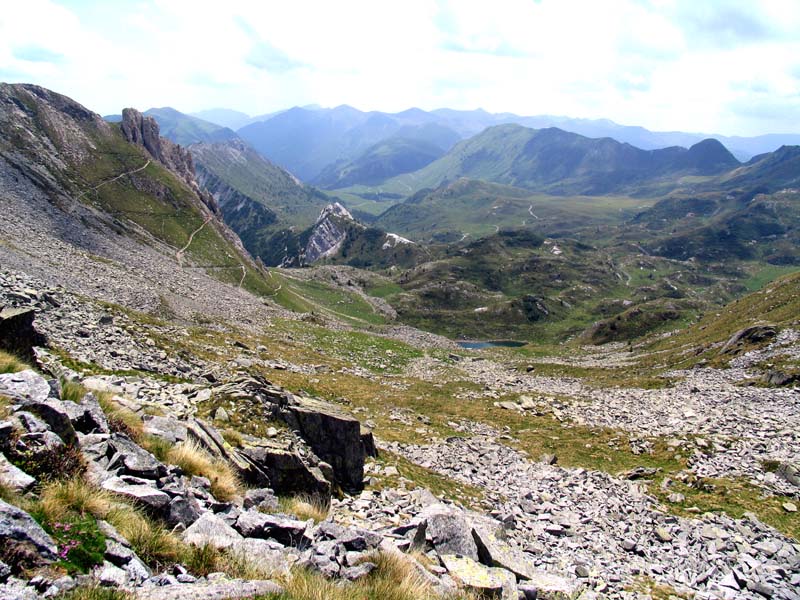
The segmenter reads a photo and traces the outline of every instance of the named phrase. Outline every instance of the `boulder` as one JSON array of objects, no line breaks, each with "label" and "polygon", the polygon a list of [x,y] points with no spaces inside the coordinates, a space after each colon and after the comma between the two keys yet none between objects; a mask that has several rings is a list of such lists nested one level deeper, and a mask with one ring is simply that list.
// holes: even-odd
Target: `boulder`
[{"label": "boulder", "polygon": [[287,421],[311,447],[318,456],[333,467],[337,483],[347,492],[357,492],[363,489],[365,450],[360,421],[344,413],[332,404],[308,398],[298,398],[288,408]]},{"label": "boulder", "polygon": [[785,462],[780,464],[775,474],[792,485],[800,487],[800,465]]},{"label": "boulder", "polygon": [[427,516],[425,534],[427,539],[433,546],[439,556],[446,555],[460,555],[475,561],[479,561],[478,549],[471,533],[472,529],[463,516],[454,512],[439,512]]},{"label": "boulder", "polygon": [[174,418],[162,416],[144,415],[143,420],[145,433],[165,440],[173,444],[177,444],[186,440],[188,436],[188,432],[186,424]]},{"label": "boulder", "polygon": [[268,515],[252,509],[241,514],[236,523],[235,528],[243,537],[250,538],[273,539],[285,546],[297,546],[302,545],[303,538],[307,528],[306,522],[291,518],[278,515]]},{"label": "boulder", "polygon": [[229,580],[221,583],[198,583],[189,585],[177,583],[173,583],[156,587],[140,588],[136,595],[137,600],[185,600],[188,596],[193,600],[218,600],[223,598],[229,600],[269,597],[282,597],[284,589],[272,581],[264,580]]},{"label": "boulder", "polygon": [[244,539],[237,531],[227,524],[218,516],[210,512],[205,513],[184,532],[183,538],[186,543],[201,547],[207,544],[221,549],[230,547]]},{"label": "boulder", "polygon": [[373,532],[356,528],[342,526],[328,521],[324,521],[315,529],[314,534],[315,540],[334,540],[338,543],[342,544],[347,551],[356,552],[362,552],[377,548],[380,544],[383,538],[380,534]]},{"label": "boulder", "polygon": [[5,560],[15,572],[51,563],[57,559],[57,547],[54,541],[28,513],[12,505],[0,500],[0,546]]},{"label": "boulder", "polygon": [[34,327],[35,311],[29,308],[20,308],[4,307],[0,312],[0,349],[20,356],[31,361],[36,360],[33,351],[34,347],[47,345],[47,341],[44,335],[40,334]]},{"label": "boulder", "polygon": [[131,478],[115,477],[111,477],[103,482],[101,487],[106,490],[132,499],[138,503],[155,512],[159,513],[166,509],[170,502],[170,497],[165,493],[148,484],[143,479],[135,483],[129,482]]},{"label": "boulder", "polygon": [[266,570],[271,573],[271,577],[280,575],[289,576],[291,564],[289,557],[285,549],[279,544],[273,541],[255,538],[246,538],[229,546],[229,552],[243,556],[257,563],[262,571]]},{"label": "boulder", "polygon": [[226,461],[232,465],[246,482],[258,486],[270,486],[270,478],[260,467],[226,442],[218,430],[211,425],[199,419],[193,418],[186,422],[188,438],[193,439],[213,456]]},{"label": "boulder", "polygon": [[47,400],[51,393],[51,387],[46,379],[31,369],[27,369],[16,373],[0,374],[0,393],[14,401],[20,403],[28,401],[39,402],[43,402]]},{"label": "boulder", "polygon": [[268,488],[259,488],[257,489],[250,489],[245,492],[243,503],[244,509],[258,508],[272,513],[278,509],[278,501],[272,489]]},{"label": "boulder", "polygon": [[748,327],[742,329],[733,334],[720,350],[720,354],[734,353],[746,344],[757,344],[772,338],[777,334],[776,328],[772,325],[757,325]]},{"label": "boulder", "polygon": [[23,493],[27,491],[36,483],[36,479],[32,477],[8,461],[4,454],[0,454],[0,484],[13,490],[18,493]]},{"label": "boulder", "polygon": [[165,512],[165,520],[170,527],[174,527],[180,524],[187,527],[194,523],[202,514],[202,510],[196,499],[187,495],[182,496],[175,496],[170,502]]},{"label": "boulder", "polygon": [[524,593],[526,598],[530,597],[539,600],[570,600],[579,597],[584,586],[576,580],[540,571],[533,576],[530,580],[519,586],[519,590]]}]

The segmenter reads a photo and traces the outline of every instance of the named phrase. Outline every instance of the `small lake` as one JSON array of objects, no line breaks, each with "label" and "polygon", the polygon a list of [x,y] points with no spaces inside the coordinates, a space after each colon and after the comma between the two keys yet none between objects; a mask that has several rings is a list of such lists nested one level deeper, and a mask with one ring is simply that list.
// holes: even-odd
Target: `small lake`
[{"label": "small lake", "polygon": [[496,340],[494,341],[457,341],[457,344],[461,347],[467,349],[481,349],[493,347],[520,347],[525,346],[527,342],[508,340]]}]

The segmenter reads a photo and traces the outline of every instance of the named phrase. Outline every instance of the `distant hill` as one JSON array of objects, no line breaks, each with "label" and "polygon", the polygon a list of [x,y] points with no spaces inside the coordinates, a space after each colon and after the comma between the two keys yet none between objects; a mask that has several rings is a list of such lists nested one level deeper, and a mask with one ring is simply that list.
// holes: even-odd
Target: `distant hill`
[{"label": "distant hill", "polygon": [[[193,116],[188,115],[169,107],[153,108],[146,110],[143,114],[154,118],[159,125],[162,135],[172,142],[186,146],[195,143],[223,141],[237,137],[233,130]],[[102,118],[109,122],[117,122],[121,121],[121,115],[108,115]]]},{"label": "distant hill", "polygon": [[215,124],[221,127],[226,127],[232,130],[236,130],[250,122],[251,118],[250,116],[239,111],[222,108],[216,108],[190,113],[190,116]]},{"label": "distant hill", "polygon": [[390,192],[435,188],[463,177],[488,181],[553,194],[581,194],[592,195],[646,190],[650,193],[666,177],[666,185],[674,187],[676,175],[712,176],[739,167],[739,161],[716,140],[705,140],[688,149],[676,147],[647,151],[607,138],[593,139],[554,128],[534,130],[516,125],[500,125],[488,129],[470,139],[460,142],[445,155],[421,170],[386,181],[383,189]]},{"label": "distant hill", "polygon": [[426,141],[410,139],[402,137],[393,137],[380,142],[372,146],[354,160],[327,166],[315,179],[314,183],[323,187],[334,189],[360,184],[376,184],[397,175],[414,171],[426,166],[444,154],[442,148]]}]

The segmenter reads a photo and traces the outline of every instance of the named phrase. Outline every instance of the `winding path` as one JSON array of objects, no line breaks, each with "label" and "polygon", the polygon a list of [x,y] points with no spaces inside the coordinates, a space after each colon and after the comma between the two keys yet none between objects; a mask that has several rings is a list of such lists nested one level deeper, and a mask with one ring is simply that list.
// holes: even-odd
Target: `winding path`
[{"label": "winding path", "polygon": [[184,247],[176,252],[176,257],[180,267],[183,267],[182,259],[185,252],[191,244],[195,235],[201,231],[211,220],[213,217],[209,215],[199,227],[191,233],[187,242]]},{"label": "winding path", "polygon": [[75,200],[78,200],[88,193],[96,190],[103,186],[118,180],[125,176],[133,174],[141,171],[145,169],[150,165],[152,161],[149,158],[146,163],[142,166],[132,170],[127,171],[112,178],[102,182],[86,190],[77,196]]}]

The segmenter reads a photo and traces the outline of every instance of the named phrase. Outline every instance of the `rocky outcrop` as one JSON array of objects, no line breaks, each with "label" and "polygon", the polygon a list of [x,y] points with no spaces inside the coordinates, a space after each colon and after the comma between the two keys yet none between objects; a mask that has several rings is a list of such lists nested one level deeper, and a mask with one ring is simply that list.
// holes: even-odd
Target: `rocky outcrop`
[{"label": "rocky outcrop", "polygon": [[354,226],[363,229],[363,225],[358,224],[346,208],[337,202],[324,207],[312,229],[301,258],[303,264],[311,264],[319,260],[336,254],[347,237],[349,228]]},{"label": "rocky outcrop", "polygon": [[57,549],[55,542],[28,513],[12,505],[0,500],[0,559],[7,562],[17,571],[42,565],[55,561]]},{"label": "rocky outcrop", "polygon": [[0,310],[0,349],[30,360],[34,359],[33,348],[39,346],[46,346],[47,342],[46,338],[36,330],[33,324],[36,312],[27,308],[18,308],[6,307]]}]

